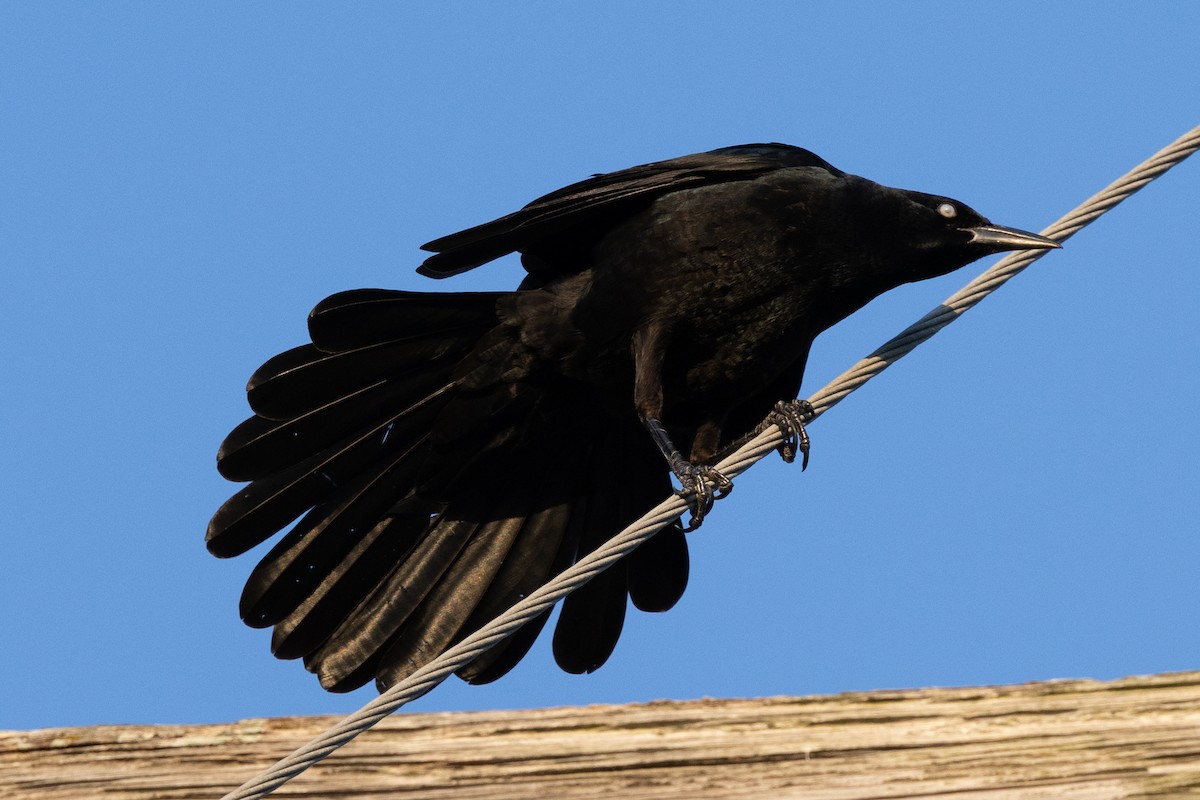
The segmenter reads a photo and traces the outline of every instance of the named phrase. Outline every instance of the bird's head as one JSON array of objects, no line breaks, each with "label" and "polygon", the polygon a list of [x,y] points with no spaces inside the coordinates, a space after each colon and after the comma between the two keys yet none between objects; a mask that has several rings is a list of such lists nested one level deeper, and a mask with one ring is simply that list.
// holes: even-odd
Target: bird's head
[{"label": "bird's head", "polygon": [[1004,251],[1061,248],[1058,242],[1038,234],[995,224],[965,204],[947,197],[904,190],[889,190],[891,207],[887,227],[892,227],[892,241],[902,241],[905,246],[906,276],[909,281],[921,280],[945,274],[982,257]]}]

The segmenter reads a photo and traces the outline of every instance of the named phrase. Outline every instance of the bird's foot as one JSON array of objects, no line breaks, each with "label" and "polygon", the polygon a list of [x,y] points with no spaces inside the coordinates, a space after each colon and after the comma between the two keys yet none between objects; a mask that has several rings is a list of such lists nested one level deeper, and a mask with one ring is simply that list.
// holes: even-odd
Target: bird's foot
[{"label": "bird's foot", "polygon": [[690,516],[685,532],[693,531],[699,528],[707,514],[712,508],[716,500],[724,498],[732,491],[733,485],[732,481],[715,467],[702,465],[695,465],[683,460],[672,465],[672,470],[681,484],[681,489],[676,493],[688,501]]},{"label": "bird's foot", "polygon": [[810,440],[804,425],[815,417],[815,412],[811,404],[804,400],[795,399],[788,401],[779,401],[765,419],[755,430],[756,435],[762,432],[772,425],[777,425],[785,436],[777,450],[786,463],[792,463],[799,452],[802,456],[802,470],[806,469],[809,460]]},{"label": "bird's foot", "polygon": [[693,464],[684,457],[672,442],[660,420],[656,416],[642,415],[641,420],[665,458],[671,471],[679,482],[682,489],[675,493],[687,501],[691,515],[685,533],[698,529],[707,514],[712,508],[716,500],[724,498],[732,491],[733,485],[731,480],[715,467]]}]

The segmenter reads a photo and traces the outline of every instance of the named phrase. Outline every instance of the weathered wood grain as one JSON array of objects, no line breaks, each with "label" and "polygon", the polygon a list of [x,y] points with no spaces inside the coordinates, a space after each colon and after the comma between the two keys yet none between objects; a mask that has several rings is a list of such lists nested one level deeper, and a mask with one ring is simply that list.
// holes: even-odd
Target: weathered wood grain
[{"label": "weathered wood grain", "polygon": [[[983,688],[882,691],[821,697],[713,700],[505,712],[397,714],[278,791],[278,797],[513,798],[628,798],[632,800],[695,798],[795,798],[838,800],[875,798],[1013,800],[1200,797],[1200,672],[1109,681],[1067,681]],[[230,724],[186,726],[107,726],[0,733],[0,797],[26,800],[217,798],[332,724],[333,717],[250,719]]]}]

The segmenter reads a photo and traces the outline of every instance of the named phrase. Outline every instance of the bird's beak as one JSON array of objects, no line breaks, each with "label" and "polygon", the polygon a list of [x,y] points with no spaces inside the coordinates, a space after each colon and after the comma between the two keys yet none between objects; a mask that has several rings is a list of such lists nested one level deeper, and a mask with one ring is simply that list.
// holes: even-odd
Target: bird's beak
[{"label": "bird's beak", "polygon": [[991,224],[986,224],[967,229],[972,235],[969,243],[973,245],[980,245],[995,250],[1061,249],[1062,245],[1052,239],[1040,235],[1017,229]]}]

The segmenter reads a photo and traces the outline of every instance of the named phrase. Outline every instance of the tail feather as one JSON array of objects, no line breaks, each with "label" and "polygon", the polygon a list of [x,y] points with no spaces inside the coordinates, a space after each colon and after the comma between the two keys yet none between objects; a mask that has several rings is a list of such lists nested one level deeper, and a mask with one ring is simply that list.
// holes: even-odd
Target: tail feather
[{"label": "tail feather", "polygon": [[320,302],[309,315],[308,324],[311,339],[317,348],[331,352],[339,352],[376,344],[401,340],[409,337],[424,340],[443,338],[451,333],[467,337],[473,331],[479,336],[496,326],[498,320],[496,310],[497,302],[508,293],[494,292],[440,294],[374,289],[364,289],[337,293]]},{"label": "tail feather", "polygon": [[310,404],[309,398],[322,394],[322,386],[290,380],[292,374],[306,375],[306,367],[330,355],[309,343],[288,350],[269,359],[253,373],[247,384],[247,399],[252,411],[258,416],[277,420],[288,419],[320,406],[336,398],[337,394],[318,398]]},{"label": "tail feather", "polygon": [[389,341],[334,353],[321,350],[310,344],[286,352],[269,360],[252,375],[247,388],[248,402],[256,415],[275,420],[288,420],[310,412],[387,378],[393,382],[410,380],[415,372],[428,376],[448,376],[452,366],[474,346],[475,337],[464,336],[430,341],[413,340]]},{"label": "tail feather", "polygon": [[[481,525],[477,519],[452,519],[444,515],[429,528],[411,552],[390,571],[341,623],[327,640],[313,652],[305,656],[305,666],[320,677],[322,686],[332,689],[357,688],[346,684],[349,677],[371,664],[372,670],[411,614],[434,587]],[[287,627],[290,619],[280,624]]]},{"label": "tail feather", "polygon": [[[570,499],[551,504],[539,503],[540,508],[526,518],[519,537],[513,544],[485,594],[481,598],[463,629],[472,633],[536,590],[555,574],[570,565],[578,542],[567,535],[571,509]],[[575,476],[560,467],[546,476],[546,480],[569,480]],[[553,487],[547,497],[558,495],[557,487]]]},{"label": "tail feather", "polygon": [[514,668],[524,657],[532,647],[544,628],[551,615],[551,608],[531,620],[506,639],[493,647],[459,670],[456,674],[462,679],[473,685],[481,685],[490,683],[502,677]]},{"label": "tail feather", "polygon": [[[627,565],[630,600],[638,610],[649,612],[664,612],[671,609],[681,598],[686,588],[689,575],[689,558],[686,540],[681,523],[677,520],[668,525],[643,544],[627,558]],[[643,510],[648,510],[668,495],[664,493]]]},{"label": "tail feather", "polygon": [[347,441],[341,442],[277,473],[250,483],[220,507],[210,522],[207,535],[208,550],[219,557],[236,556],[255,546],[295,520],[316,504],[323,502],[341,485],[350,483],[390,454],[400,451],[412,442],[391,434],[395,423],[401,418],[414,428],[430,424],[437,412],[433,394],[420,405],[405,409],[395,417],[386,419]]},{"label": "tail feather", "polygon": [[[289,467],[331,446],[362,429],[373,427],[381,420],[396,417],[395,408],[405,408],[412,389],[410,385],[390,385],[385,381],[347,395],[297,417],[281,421],[254,416],[234,428],[221,445],[218,455],[218,470],[226,479],[248,481],[264,478]],[[436,381],[433,387],[423,387],[427,392],[437,387]]]},{"label": "tail feather", "polygon": [[[556,663],[566,672],[577,674],[593,672],[605,663],[615,647],[623,628],[628,594],[626,574],[623,564],[617,564],[597,576],[564,599],[552,643]],[[579,558],[593,551],[632,520],[627,486],[621,478],[624,465],[626,429],[622,426],[612,426],[603,447],[597,447],[589,466],[588,494],[572,507],[570,527],[577,532]]]},{"label": "tail feather", "polygon": [[[626,561],[630,600],[638,610],[653,612],[668,611],[680,599],[686,588],[689,575],[689,559],[687,545],[681,522],[675,519],[627,557]],[[630,444],[631,451],[627,458],[629,477],[628,485],[633,509],[630,515],[637,517],[651,509],[672,493],[672,486],[668,472],[663,469],[647,437],[637,437]],[[639,448],[644,452],[640,455],[636,452]]]},{"label": "tail feather", "polygon": [[[375,678],[382,686],[400,680],[609,538],[669,492],[670,482],[661,458],[633,420],[608,416],[585,389],[538,373],[537,364],[497,309],[505,294],[427,294],[361,289],[336,295],[320,303],[308,318],[312,343],[272,358],[253,375],[247,388],[256,416],[238,426],[223,442],[218,461],[222,475],[253,481],[219,509],[209,526],[208,548],[219,557],[240,554],[301,517],[252,571],[239,608],[248,625],[273,628],[272,651],[281,658],[301,658],[328,690],[347,691]],[[668,527],[646,546],[566,599],[554,635],[555,658],[568,672],[594,671],[609,657],[621,632],[629,597],[639,609],[669,609],[687,585],[687,551],[681,527]],[[522,659],[548,619],[546,613],[458,672],[472,684],[494,681]]]},{"label": "tail feather", "polygon": [[[278,658],[289,659],[305,657],[317,651],[363,602],[364,594],[384,580],[395,565],[410,555],[428,528],[428,518],[418,515],[386,516],[364,534],[326,576],[315,590],[301,601],[292,612],[275,625],[270,649]],[[361,682],[344,688],[356,688]]]},{"label": "tail feather", "polygon": [[509,517],[490,521],[482,525],[458,554],[450,568],[441,576],[386,648],[375,674],[381,690],[401,680],[448,648],[457,637],[503,562],[524,521],[521,517]]},{"label": "tail feather", "polygon": [[[544,495],[551,500],[541,504],[545,507],[530,517],[493,582],[463,629],[464,636],[479,629],[571,565],[575,558],[581,526],[570,527],[572,510],[586,491],[583,483],[592,476],[577,466],[589,462],[597,438],[589,431],[580,431],[580,440],[570,442],[560,437],[556,457],[548,458]],[[525,655],[537,639],[551,615],[548,609],[506,639],[458,670],[457,676],[474,685],[490,683],[508,673]]]},{"label": "tail feather", "polygon": [[348,557],[359,541],[395,502],[395,497],[412,485],[420,451],[428,437],[423,437],[403,453],[388,467],[344,487],[328,500],[316,506],[274,546],[253,570],[243,590],[239,609],[243,620],[253,627],[267,627],[277,623],[290,614]]},{"label": "tail feather", "polygon": [[[564,555],[564,537],[570,510],[567,493],[574,488],[578,477],[562,467],[560,456],[566,453],[562,438],[543,447],[527,448],[513,457],[504,476],[474,483],[474,501],[488,510],[486,516],[493,521],[480,530],[417,610],[383,657],[377,676],[381,688],[403,679],[419,667],[508,608],[544,583],[557,563],[565,566],[574,550],[573,540]],[[457,513],[453,504],[446,514]]]}]

